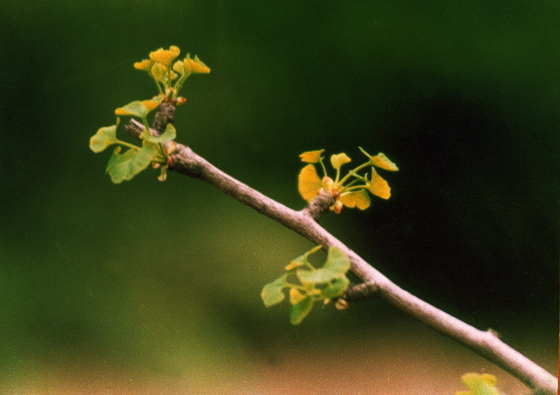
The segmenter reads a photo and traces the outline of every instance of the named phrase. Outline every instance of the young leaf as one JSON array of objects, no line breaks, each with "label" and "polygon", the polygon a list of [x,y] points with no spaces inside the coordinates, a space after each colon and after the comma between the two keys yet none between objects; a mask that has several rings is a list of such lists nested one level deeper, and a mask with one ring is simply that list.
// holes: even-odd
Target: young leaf
[{"label": "young leaf", "polygon": [[397,171],[399,170],[395,163],[394,163],[387,158],[383,153],[378,153],[378,155],[374,156],[372,156],[365,151],[365,150],[360,147],[359,148],[364,154],[370,158],[370,164],[386,170],[393,171]]},{"label": "young leaf", "polygon": [[311,310],[313,306],[314,300],[311,296],[308,296],[302,300],[298,304],[292,305],[290,313],[290,321],[292,325],[297,325],[301,323],[304,318],[308,315]]},{"label": "young leaf", "polygon": [[461,381],[465,386],[469,388],[469,391],[464,391],[456,392],[455,395],[501,395],[495,386],[497,382],[496,377],[490,374],[465,373],[461,378]]},{"label": "young leaf", "polygon": [[90,142],[90,148],[93,152],[97,153],[101,152],[111,145],[117,143],[116,133],[119,120],[117,117],[117,124],[107,127],[103,127],[99,129],[95,135],[91,137]]},{"label": "young leaf", "polygon": [[122,107],[115,110],[115,115],[128,116],[135,116],[141,118],[145,118],[149,112],[147,107],[140,101],[134,101]]},{"label": "young leaf", "polygon": [[187,54],[187,56],[184,60],[185,67],[187,67],[187,63],[190,67],[190,71],[191,69],[192,73],[199,74],[201,73],[204,74],[210,73],[211,70],[195,55],[195,58],[193,59],[190,58],[190,54]]},{"label": "young leaf", "polygon": [[315,169],[314,165],[310,164],[302,169],[299,175],[298,180],[298,189],[301,195],[305,200],[310,201],[316,196],[323,185]]},{"label": "young leaf", "polygon": [[146,168],[154,158],[155,152],[155,147],[151,144],[146,144],[140,150],[128,149],[124,154],[120,154],[121,147],[117,147],[114,151],[108,163],[106,171],[110,176],[113,183],[118,184],[125,180],[130,180],[137,174]]},{"label": "young leaf", "polygon": [[165,143],[174,140],[176,137],[176,130],[172,124],[167,124],[166,130],[163,134],[158,137],[153,136],[151,133],[144,129],[141,136],[144,140],[148,142],[157,144],[158,143]]},{"label": "young leaf", "polygon": [[366,191],[362,189],[347,193],[343,193],[339,196],[339,200],[341,201],[344,206],[351,208],[357,207],[361,210],[365,210],[370,206],[371,202],[370,198]]},{"label": "young leaf", "polygon": [[280,277],[272,282],[265,285],[261,293],[261,297],[265,306],[268,307],[279,303],[283,301],[285,297],[284,293],[282,291],[286,284],[286,279],[288,274],[285,274]]},{"label": "young leaf", "polygon": [[143,61],[134,63],[134,67],[139,70],[141,70],[149,72],[154,63],[154,61],[150,59],[144,59]]},{"label": "young leaf", "polygon": [[372,171],[371,180],[368,180],[366,187],[371,193],[384,199],[388,199],[390,196],[390,188],[387,182],[381,177],[380,177],[372,166]]},{"label": "young leaf", "polygon": [[152,60],[159,63],[163,64],[168,67],[171,66],[172,61],[177,57],[178,57],[180,53],[180,49],[176,46],[170,46],[170,50],[165,50],[162,48],[159,49],[150,53],[149,55]]},{"label": "young leaf", "polygon": [[322,152],[324,152],[324,148],[323,150],[310,151],[300,154],[300,159],[301,157],[302,162],[311,163],[319,163],[320,161]]},{"label": "young leaf", "polygon": [[333,299],[341,296],[344,291],[350,282],[346,276],[337,278],[330,283],[327,287],[323,289],[322,294],[323,297],[329,299]]},{"label": "young leaf", "polygon": [[328,251],[327,260],[324,265],[324,269],[339,273],[346,273],[350,268],[350,261],[346,254],[341,250],[337,247],[331,246]]},{"label": "young leaf", "polygon": [[331,157],[331,163],[333,168],[337,170],[339,170],[342,165],[346,163],[348,163],[352,160],[344,153],[333,155]]},{"label": "young leaf", "polygon": [[296,271],[296,274],[300,280],[300,281],[313,284],[320,284],[332,281],[343,276],[350,268],[350,262],[347,256],[337,247],[331,246],[329,249],[327,259],[323,267],[314,271],[300,269]]}]

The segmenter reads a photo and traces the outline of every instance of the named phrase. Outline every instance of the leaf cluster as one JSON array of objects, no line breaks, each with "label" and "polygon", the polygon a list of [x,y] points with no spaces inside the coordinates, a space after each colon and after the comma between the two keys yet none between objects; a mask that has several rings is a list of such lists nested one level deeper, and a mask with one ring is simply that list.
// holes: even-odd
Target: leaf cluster
[{"label": "leaf cluster", "polygon": [[[324,190],[329,193],[336,199],[331,209],[339,214],[344,206],[351,208],[357,207],[361,210],[367,209],[372,203],[367,192],[385,199],[390,198],[390,188],[388,184],[376,171],[375,167],[391,171],[398,171],[398,167],[382,153],[372,156],[360,147],[360,149],[370,160],[348,172],[345,176],[341,178],[341,167],[352,160],[344,153],[336,154],[331,156],[331,165],[337,171],[334,179],[328,176],[321,154],[325,150],[309,151],[299,155],[302,161],[309,164],[302,169],[298,178],[298,189],[302,197],[309,202]],[[371,176],[358,174],[359,171],[371,165]],[[320,164],[324,175],[322,179],[318,176],[315,164]]]},{"label": "leaf cluster", "polygon": [[[293,260],[285,267],[286,273],[275,280],[265,285],[261,293],[261,297],[266,307],[281,303],[285,298],[284,288],[289,288],[289,300],[291,305],[290,322],[294,325],[298,325],[310,313],[315,301],[324,300],[325,303],[340,297],[349,284],[346,274],[350,267],[349,258],[338,248],[333,246],[329,248],[326,261],[321,268],[315,268],[309,261],[309,256],[319,250],[322,246],[318,246]],[[338,299],[336,305],[340,310],[348,306],[342,299]],[[297,283],[289,280],[292,276],[296,279]]]},{"label": "leaf cluster", "polygon": [[[184,60],[172,61],[180,55],[180,49],[172,45],[169,50],[159,49],[150,53],[149,58],[134,64],[134,68],[146,71],[154,80],[160,94],[149,100],[135,101],[114,110],[117,117],[115,125],[100,128],[90,140],[90,149],[97,154],[112,145],[117,145],[112,154],[107,165],[106,172],[110,175],[112,182],[118,184],[125,180],[129,180],[142,171],[151,163],[153,167],[161,169],[161,175],[157,178],[163,182],[166,178],[169,154],[176,148],[176,143],[172,141],[176,138],[176,130],[171,124],[167,124],[164,132],[159,137],[151,133],[147,118],[149,113],[159,107],[162,102],[169,102],[174,106],[186,103],[186,99],[177,96],[184,82],[190,75],[209,73],[210,69],[195,56],[193,60],[188,53]],[[144,129],[140,136],[142,147],[118,139],[116,133],[120,120],[119,116],[128,116],[141,119]],[[123,147],[128,148],[125,152],[121,153]],[[171,82],[176,79],[175,85]]]}]

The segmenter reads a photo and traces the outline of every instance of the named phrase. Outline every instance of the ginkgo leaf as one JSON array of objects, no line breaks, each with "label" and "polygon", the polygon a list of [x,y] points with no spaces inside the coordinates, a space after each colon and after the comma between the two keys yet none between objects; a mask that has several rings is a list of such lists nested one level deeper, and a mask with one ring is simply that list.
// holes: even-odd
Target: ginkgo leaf
[{"label": "ginkgo leaf", "polygon": [[187,56],[184,61],[185,67],[186,69],[187,67],[187,62],[190,66],[190,69],[192,73],[203,73],[205,74],[210,73],[211,70],[195,55],[195,58],[193,59],[190,58],[190,54],[187,54]]},{"label": "ginkgo leaf", "polygon": [[141,101],[135,101],[115,110],[115,115],[126,116],[135,116],[140,118],[144,118],[148,115],[148,110]]},{"label": "ginkgo leaf", "polygon": [[321,180],[317,174],[315,167],[311,163],[302,169],[298,177],[298,190],[303,198],[308,201],[310,201],[315,197],[316,197],[323,185]]},{"label": "ginkgo leaf", "polygon": [[265,306],[268,307],[279,303],[283,301],[285,297],[284,293],[282,291],[286,284],[287,274],[285,274],[280,277],[274,281],[265,285],[261,293],[261,297]]},{"label": "ginkgo leaf", "polygon": [[381,177],[380,177],[372,166],[372,172],[371,179],[366,183],[366,187],[371,193],[384,199],[388,199],[390,196],[390,188],[387,182]]},{"label": "ginkgo leaf", "polygon": [[387,170],[392,171],[397,171],[399,170],[395,163],[394,163],[386,157],[383,153],[379,153],[375,156],[373,156],[367,153],[363,148],[359,147],[359,148],[364,154],[370,158],[370,164],[377,167]]},{"label": "ginkgo leaf", "polygon": [[162,64],[158,63],[156,63],[152,66],[151,71],[152,74],[156,80],[162,82],[163,80],[164,75],[166,74],[168,70],[166,66]]},{"label": "ginkgo leaf", "polygon": [[361,210],[365,210],[370,206],[371,202],[370,198],[366,191],[362,189],[347,193],[343,193],[339,196],[338,200],[340,200],[344,206],[351,208],[357,207]]},{"label": "ginkgo leaf", "polygon": [[185,74],[185,70],[186,71],[184,62],[179,60],[180,61],[176,61],[173,65],[173,70],[181,74],[181,75]]},{"label": "ginkgo leaf", "polygon": [[350,282],[346,276],[345,276],[334,279],[328,286],[324,288],[322,292],[322,296],[328,299],[333,299],[341,296],[344,291],[350,283]]},{"label": "ginkgo leaf", "polygon": [[142,101],[142,103],[147,110],[149,112],[157,108],[161,103],[163,98],[161,96],[157,98],[159,99],[151,100],[146,100]]},{"label": "ginkgo leaf", "polygon": [[333,168],[337,170],[339,170],[342,165],[346,163],[348,163],[352,160],[344,153],[339,153],[341,154],[332,155],[331,158],[331,163]]},{"label": "ginkgo leaf", "polygon": [[175,46],[171,46],[169,50],[165,50],[162,48],[159,49],[150,53],[150,58],[154,61],[162,64],[168,67],[171,66],[172,61],[180,54],[180,49]]},{"label": "ginkgo leaf", "polygon": [[297,325],[301,323],[304,318],[308,315],[312,308],[314,303],[313,297],[308,296],[298,303],[292,306],[290,313],[290,321],[292,325]]},{"label": "ginkgo leaf", "polygon": [[497,380],[495,376],[486,373],[481,375],[476,373],[465,373],[461,378],[462,384],[469,388],[469,391],[464,391],[456,392],[455,395],[501,395],[496,387]]},{"label": "ginkgo leaf", "polygon": [[113,183],[117,184],[123,181],[132,179],[137,174],[144,170],[153,161],[155,154],[155,146],[149,143],[138,150],[132,149],[128,149],[124,154],[120,154],[121,148],[120,146],[115,149],[107,165],[106,171],[110,176]]},{"label": "ginkgo leaf", "polygon": [[122,107],[115,110],[115,115],[126,116],[135,116],[141,118],[145,118],[149,112],[158,107],[162,103],[163,97],[159,95],[156,99],[140,101],[134,101]]},{"label": "ginkgo leaf", "polygon": [[148,142],[155,143],[166,143],[175,139],[176,137],[176,130],[173,125],[169,123],[166,127],[166,131],[158,137],[156,137],[149,132],[145,128],[141,134],[141,138]]},{"label": "ginkgo leaf", "polygon": [[97,153],[101,152],[111,145],[117,143],[116,133],[118,124],[119,122],[119,118],[117,118],[117,124],[107,127],[103,127],[99,129],[95,135],[91,137],[90,142],[90,148],[93,152]]},{"label": "ginkgo leaf", "polygon": [[328,282],[341,277],[350,269],[350,261],[346,254],[336,247],[331,246],[328,251],[327,259],[323,267],[314,271],[301,269],[296,270],[296,274],[302,283],[320,284]]},{"label": "ginkgo leaf", "polygon": [[324,152],[324,148],[323,150],[310,151],[300,154],[300,159],[301,157],[302,162],[311,163],[319,163],[320,161],[322,152]]},{"label": "ginkgo leaf", "polygon": [[134,67],[137,69],[145,71],[150,71],[154,63],[155,62],[151,59],[145,59],[140,62],[138,62],[134,63]]}]

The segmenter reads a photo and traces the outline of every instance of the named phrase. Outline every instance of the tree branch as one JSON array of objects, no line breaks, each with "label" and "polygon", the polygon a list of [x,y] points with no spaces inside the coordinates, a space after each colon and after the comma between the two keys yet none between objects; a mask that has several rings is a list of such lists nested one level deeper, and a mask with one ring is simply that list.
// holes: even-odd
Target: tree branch
[{"label": "tree branch", "polygon": [[533,390],[548,395],[555,395],[559,392],[557,378],[529,359],[500,340],[492,330],[482,331],[471,326],[425,302],[399,287],[323,228],[316,222],[320,217],[333,203],[326,194],[320,195],[301,211],[295,211],[273,200],[226,174],[192,151],[189,147],[179,144],[176,151],[170,153],[171,163],[167,169],[205,181],[260,213],[278,222],[314,243],[321,246],[326,252],[330,246],[335,246],[342,250],[350,259],[352,272],[366,283],[350,288],[347,294],[348,300],[356,300],[362,295],[377,292],[381,298],[427,325],[465,346],[511,374]]}]

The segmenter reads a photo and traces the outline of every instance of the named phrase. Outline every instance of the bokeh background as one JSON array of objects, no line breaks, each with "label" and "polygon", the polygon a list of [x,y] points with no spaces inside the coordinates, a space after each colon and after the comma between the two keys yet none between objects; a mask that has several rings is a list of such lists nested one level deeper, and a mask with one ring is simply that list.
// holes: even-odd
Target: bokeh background
[{"label": "bokeh background", "polygon": [[510,395],[525,393],[524,387],[497,368],[381,301],[353,305],[345,312],[318,306],[298,328],[289,325],[287,304],[265,309],[258,295],[263,285],[281,274],[285,264],[313,246],[295,234],[201,182],[174,173],[162,184],[152,169],[118,186],[104,173],[109,153],[93,154],[88,147],[89,138],[101,127],[114,124],[114,108],[155,95],[153,82],[131,66],[157,48],[178,45],[184,53],[197,54],[212,70],[211,74],[191,77],[183,90],[189,100],[176,114],[177,139],[229,174],[295,210],[305,206],[297,191],[300,152],[325,148],[328,155],[345,151],[358,165],[363,158],[358,145],[373,153],[382,151],[400,167],[400,173],[383,174],[393,189],[390,201],[375,200],[366,212],[344,209],[341,215],[326,215],[320,223],[403,288],[480,329],[494,328],[508,343],[556,375],[558,371],[559,93],[558,2],[521,0],[413,1],[283,1],[3,0],[0,6],[0,202],[0,394],[343,394],[450,394],[460,389],[459,376],[469,370],[497,374],[501,389]]}]

